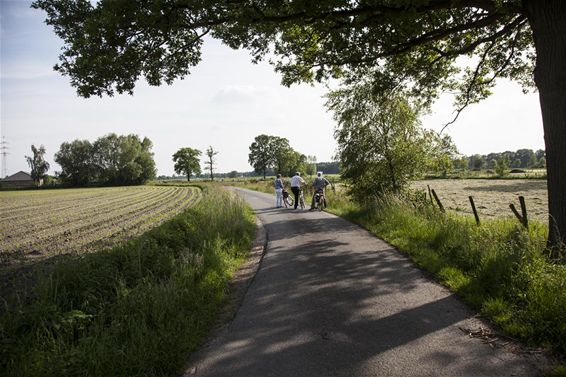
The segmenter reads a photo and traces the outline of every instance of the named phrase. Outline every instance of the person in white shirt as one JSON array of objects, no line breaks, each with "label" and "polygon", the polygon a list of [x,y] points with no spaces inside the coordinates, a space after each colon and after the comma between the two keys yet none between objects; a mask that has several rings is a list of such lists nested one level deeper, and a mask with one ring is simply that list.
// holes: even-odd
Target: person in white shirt
[{"label": "person in white shirt", "polygon": [[295,200],[294,203],[294,209],[297,209],[301,187],[302,185],[306,185],[306,183],[304,179],[300,176],[300,172],[296,172],[296,173],[291,179],[291,189],[294,195]]},{"label": "person in white shirt", "polygon": [[281,174],[277,174],[277,176],[274,184],[276,195],[276,208],[281,208],[283,205],[283,201],[282,194],[284,186],[281,178]]}]

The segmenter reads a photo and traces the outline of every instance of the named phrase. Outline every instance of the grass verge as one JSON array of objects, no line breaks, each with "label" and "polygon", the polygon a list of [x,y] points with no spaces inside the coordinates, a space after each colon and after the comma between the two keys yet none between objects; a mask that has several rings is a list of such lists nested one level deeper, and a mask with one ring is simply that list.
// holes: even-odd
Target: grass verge
[{"label": "grass verge", "polygon": [[483,222],[481,226],[477,226],[473,219],[454,214],[444,214],[429,205],[414,206],[410,203],[394,198],[387,198],[370,207],[363,208],[345,199],[334,198],[332,211],[363,226],[410,256],[414,262],[426,270],[440,282],[453,290],[466,302],[503,329],[508,334],[536,347],[551,347],[559,356],[566,357],[566,266],[552,263],[547,257],[545,250],[547,227],[533,221],[528,231],[513,221],[495,220]]},{"label": "grass verge", "polygon": [[247,206],[231,194],[210,188],[199,203],[180,215],[134,240],[110,250],[60,262],[38,280],[31,292],[22,293],[19,300],[4,303],[4,311],[0,319],[0,374],[4,376],[170,376],[178,374],[188,356],[205,338],[224,296],[226,285],[231,275],[244,259],[249,250],[255,227],[253,215]]}]

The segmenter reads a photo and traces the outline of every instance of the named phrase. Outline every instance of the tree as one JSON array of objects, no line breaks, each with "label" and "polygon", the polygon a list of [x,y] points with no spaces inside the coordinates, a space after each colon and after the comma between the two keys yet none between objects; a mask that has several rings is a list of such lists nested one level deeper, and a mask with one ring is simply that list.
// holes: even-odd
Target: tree
[{"label": "tree", "polygon": [[403,95],[391,93],[384,96],[376,96],[371,88],[371,82],[354,84],[342,89],[331,92],[328,96],[327,107],[334,112],[334,117],[338,124],[335,134],[338,144],[338,156],[341,162],[341,177],[352,183],[350,191],[354,198],[362,204],[388,192],[399,193],[405,188],[410,180],[416,178],[430,167],[431,153],[435,149],[431,144],[432,134],[421,129],[418,117],[418,109],[410,104]]},{"label": "tree", "polygon": [[174,168],[175,172],[179,174],[183,174],[187,176],[187,180],[190,181],[190,178],[193,174],[197,175],[201,174],[201,171],[199,158],[202,153],[200,150],[187,147],[178,150],[173,156],[173,160],[175,163]]},{"label": "tree", "polygon": [[305,169],[306,173],[310,176],[314,175],[316,172],[317,167],[316,163],[317,161],[316,156],[307,155]]},{"label": "tree", "polygon": [[255,137],[254,141],[249,148],[250,152],[248,156],[249,156],[249,162],[252,166],[256,172],[264,174],[262,175],[265,180],[267,170],[271,168],[273,165],[274,160],[273,156],[274,148],[273,142],[275,137],[264,134]]},{"label": "tree", "polygon": [[113,133],[96,140],[93,145],[93,158],[95,169],[97,170],[98,178],[101,183],[113,185],[123,185],[142,184],[154,178],[156,173],[155,164],[153,157],[151,140],[147,138],[140,139],[137,135],[132,134],[128,135],[117,135]]},{"label": "tree", "polygon": [[216,162],[215,157],[219,152],[214,150],[212,146],[209,146],[209,147],[206,151],[207,160],[205,160],[205,166],[206,166],[205,170],[208,170],[210,174],[210,178],[213,182],[214,178],[214,170]]},{"label": "tree", "polygon": [[289,174],[290,164],[291,164],[293,148],[290,145],[288,139],[274,136],[271,143],[272,147],[274,167],[277,173],[285,174]]},{"label": "tree", "polygon": [[71,142],[63,142],[60,147],[59,151],[54,155],[55,161],[61,166],[61,170],[59,177],[62,181],[73,186],[82,186],[90,184],[98,180],[97,168],[94,162],[94,146],[87,140],[75,140]]},{"label": "tree", "polygon": [[[553,246],[566,240],[566,170],[562,168],[566,163],[566,75],[566,2],[561,0],[407,0],[394,2],[389,0],[363,1],[330,0],[312,1],[213,1],[175,0],[158,2],[104,1],[94,3],[84,0],[36,0],[32,6],[47,11],[47,21],[65,43],[57,70],[69,77],[81,96],[132,92],[139,77],[143,75],[152,86],[186,76],[201,59],[200,49],[205,35],[210,34],[232,47],[249,49],[256,61],[268,56],[282,76],[284,84],[344,77],[353,81],[370,74],[381,94],[402,86],[428,105],[445,89],[459,91],[456,100],[457,114],[468,105],[488,96],[497,79],[503,77],[519,81],[528,89],[536,85],[539,91],[546,148],[550,228],[549,243]],[[458,57],[472,55],[478,59],[469,59],[469,67],[462,69]]]},{"label": "tree", "polygon": [[42,144],[38,149],[32,144],[31,149],[34,156],[25,156],[27,162],[30,168],[31,172],[30,174],[37,186],[41,185],[44,177],[49,169],[50,165],[44,158],[46,151],[44,146]]},{"label": "tree", "polygon": [[469,168],[472,170],[476,170],[478,171],[482,169],[486,164],[486,160],[484,156],[477,154],[470,156],[469,161]]},{"label": "tree", "polygon": [[230,171],[227,176],[232,179],[236,178],[238,176],[238,172],[235,170],[231,171]]},{"label": "tree", "polygon": [[499,177],[503,177],[509,174],[509,161],[507,157],[503,156],[496,160],[495,165],[495,171],[496,173]]}]

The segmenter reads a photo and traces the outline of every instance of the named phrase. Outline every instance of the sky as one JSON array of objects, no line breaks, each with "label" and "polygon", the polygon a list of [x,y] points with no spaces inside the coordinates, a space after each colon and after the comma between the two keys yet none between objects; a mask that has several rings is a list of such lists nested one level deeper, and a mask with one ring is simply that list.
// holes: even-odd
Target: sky
[{"label": "sky", "polygon": [[[158,175],[173,175],[172,155],[181,147],[191,147],[205,151],[210,145],[217,151],[217,172],[252,171],[248,161],[249,146],[257,135],[268,134],[287,138],[294,149],[304,154],[316,156],[318,161],[332,161],[337,146],[332,134],[336,126],[331,114],[324,108],[326,86],[294,85],[290,89],[281,85],[279,76],[268,63],[252,64],[249,52],[233,50],[210,38],[205,41],[202,60],[184,80],[177,80],[170,86],[151,87],[141,80],[137,85],[133,96],[125,94],[112,97],[79,98],[68,80],[52,69],[61,51],[62,42],[44,22],[45,12],[29,8],[30,0],[0,0],[0,132],[7,144],[7,174],[30,170],[24,157],[31,154],[31,145],[44,145],[47,151],[47,160],[51,165],[50,174],[61,169],[52,159],[62,142],[78,139],[94,140],[109,133],[134,134],[151,139]],[[451,135],[461,154],[484,154],[524,148],[543,149],[544,145],[538,93],[523,94],[518,84],[503,80],[490,98],[465,110],[457,122],[443,132]],[[431,113],[421,119],[424,127],[440,130],[453,116],[451,98],[444,95],[434,106]]]}]

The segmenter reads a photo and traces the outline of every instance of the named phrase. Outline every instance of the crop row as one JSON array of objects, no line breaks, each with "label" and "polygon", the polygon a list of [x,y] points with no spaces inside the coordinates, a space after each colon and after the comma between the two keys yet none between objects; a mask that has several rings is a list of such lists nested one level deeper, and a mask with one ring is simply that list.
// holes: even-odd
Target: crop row
[{"label": "crop row", "polygon": [[[5,251],[9,252],[22,248],[30,250],[37,250],[44,249],[48,244],[50,249],[54,245],[63,246],[83,231],[89,231],[94,232],[102,226],[108,223],[114,223],[114,219],[126,218],[146,209],[156,205],[160,205],[166,201],[172,200],[175,201],[177,190],[155,190],[152,196],[130,202],[124,202],[119,205],[110,206],[102,205],[93,211],[86,211],[80,206],[69,212],[69,214],[76,213],[80,213],[81,217],[77,220],[71,216],[71,218],[67,218],[67,213],[58,213],[61,223],[54,226],[50,226],[39,231],[31,231],[29,226],[24,227],[26,231],[20,236],[15,232],[16,236],[11,237],[14,241],[8,244]],[[26,224],[32,226],[38,222],[34,221]],[[49,242],[53,240],[58,240],[63,242]]]},{"label": "crop row", "polygon": [[[2,206],[6,215],[5,219],[21,219],[30,216],[36,215],[38,211],[50,213],[62,212],[77,207],[77,202],[80,202],[80,209],[99,207],[103,204],[109,204],[122,201],[127,201],[135,197],[151,195],[152,188],[144,188],[142,189],[134,189],[130,191],[111,189],[85,189],[84,192],[67,197],[59,195],[48,199],[40,195],[41,202],[36,198],[27,205],[19,205],[16,207]],[[19,198],[18,203],[27,201]]]},{"label": "crop row", "polygon": [[174,191],[152,190],[148,190],[144,192],[139,192],[134,195],[126,195],[115,198],[107,197],[105,201],[99,200],[92,202],[89,200],[81,200],[79,205],[75,204],[61,209],[52,209],[51,205],[47,205],[41,209],[41,215],[36,214],[26,215],[22,214],[21,218],[13,219],[8,229],[9,233],[12,237],[17,238],[21,234],[32,234],[40,239],[43,232],[51,234],[54,228],[64,231],[72,231],[77,223],[88,226],[88,221],[106,215],[110,216],[113,213],[122,213],[124,209],[135,210],[138,206],[153,202],[167,195],[171,195]]},{"label": "crop row", "polygon": [[[78,197],[74,202],[64,199],[64,210],[51,211],[53,204],[47,196],[43,207],[38,206],[34,216],[25,215],[20,218],[13,218],[9,226],[0,230],[0,249],[7,255],[27,256],[27,258],[41,258],[61,253],[80,253],[87,252],[101,246],[110,246],[115,243],[136,236],[166,220],[196,202],[200,197],[200,190],[190,187],[154,187],[141,190],[130,189],[119,192],[114,198],[111,193],[104,197],[100,197],[98,192],[94,193],[96,199],[89,197]],[[54,215],[60,224],[54,224]]]}]

